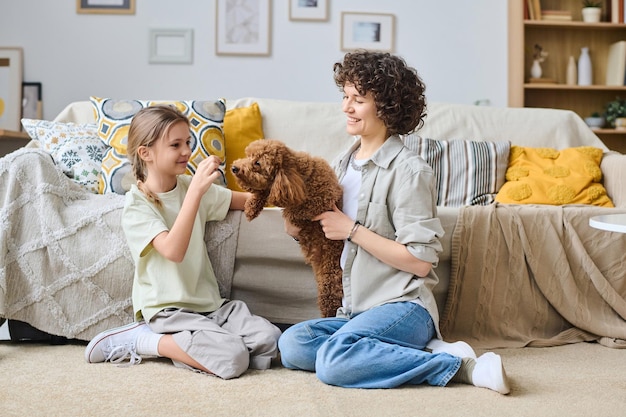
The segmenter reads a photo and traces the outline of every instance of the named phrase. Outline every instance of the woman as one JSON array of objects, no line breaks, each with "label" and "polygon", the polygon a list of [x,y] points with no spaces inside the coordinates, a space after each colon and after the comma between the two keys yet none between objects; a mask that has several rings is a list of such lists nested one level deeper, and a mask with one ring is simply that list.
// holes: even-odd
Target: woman
[{"label": "woman", "polygon": [[[436,196],[432,169],[416,154],[405,147],[400,137],[422,126],[426,111],[425,86],[415,70],[407,65],[402,58],[386,53],[359,51],[346,54],[343,61],[334,64],[334,80],[343,93],[343,110],[347,117],[347,131],[358,139],[334,166],[344,190],[343,212],[336,208],[313,219],[320,222],[327,238],[345,241],[341,262],[343,270],[343,304],[336,317],[309,320],[286,329],[279,341],[282,363],[286,368],[315,371],[319,379],[328,384],[346,387],[373,388],[389,388],[407,384],[423,384],[445,386],[451,381],[471,384],[507,394],[509,389],[501,358],[492,352],[475,359],[474,351],[466,344],[455,345],[442,342],[438,324],[438,310],[432,290],[438,280],[432,268],[437,263],[443,231],[436,213]],[[296,238],[298,232],[292,225],[286,224],[287,232]],[[428,344],[434,337],[437,343]]]}]

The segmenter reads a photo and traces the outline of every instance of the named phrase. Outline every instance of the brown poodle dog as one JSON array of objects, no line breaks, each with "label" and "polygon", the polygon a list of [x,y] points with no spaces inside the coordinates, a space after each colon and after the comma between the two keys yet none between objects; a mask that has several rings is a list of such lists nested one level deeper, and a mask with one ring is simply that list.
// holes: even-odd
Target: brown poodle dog
[{"label": "brown poodle dog", "polygon": [[240,187],[254,195],[246,202],[245,213],[249,221],[258,216],[265,205],[272,205],[283,208],[283,217],[292,224],[300,228],[299,241],[306,262],[312,266],[318,289],[318,305],[323,317],[335,316],[337,308],[341,306],[342,293],[342,271],[340,265],[340,257],[343,247],[343,240],[330,240],[326,238],[318,221],[310,220],[325,211],[332,210],[334,205],[341,209],[342,201],[342,189],[334,171],[323,158],[311,156],[307,153],[290,149],[282,141],[267,139],[260,139],[249,144],[245,150],[246,157],[233,162],[231,169]]}]

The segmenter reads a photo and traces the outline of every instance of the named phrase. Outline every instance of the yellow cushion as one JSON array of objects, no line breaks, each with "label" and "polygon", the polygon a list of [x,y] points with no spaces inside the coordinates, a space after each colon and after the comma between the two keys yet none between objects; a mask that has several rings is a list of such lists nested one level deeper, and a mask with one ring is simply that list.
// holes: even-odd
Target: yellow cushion
[{"label": "yellow cushion", "polygon": [[578,147],[559,150],[548,148],[535,148],[512,146],[506,176],[506,181],[496,196],[496,201],[501,203],[520,204],[544,204],[553,205],[576,204],[586,204],[607,207],[614,207],[601,182],[602,178],[602,172],[600,166],[603,154],[602,149],[593,147]]},{"label": "yellow cushion", "polygon": [[230,169],[233,161],[245,157],[245,149],[248,144],[256,140],[265,138],[262,127],[262,116],[258,104],[256,102],[247,107],[234,108],[226,111],[224,122],[224,132],[226,151],[226,178],[228,188],[235,191],[242,191]]},{"label": "yellow cushion", "polygon": [[[98,189],[101,194],[113,192],[123,194],[127,191],[128,187],[124,179],[131,171],[130,163],[127,158],[126,148],[128,131],[132,118],[140,109],[154,105],[166,104],[176,106],[190,121],[191,148],[192,154],[187,165],[187,173],[193,175],[200,161],[211,155],[215,155],[225,162],[225,150],[223,128],[225,109],[225,100],[221,99],[210,101],[193,100],[183,101],[122,100],[106,98],[90,97],[96,116],[98,135],[103,142],[110,147],[105,154],[102,160],[101,182]],[[226,185],[224,176],[221,181],[215,182],[221,185]],[[225,163],[220,165],[220,170],[224,173]]]}]

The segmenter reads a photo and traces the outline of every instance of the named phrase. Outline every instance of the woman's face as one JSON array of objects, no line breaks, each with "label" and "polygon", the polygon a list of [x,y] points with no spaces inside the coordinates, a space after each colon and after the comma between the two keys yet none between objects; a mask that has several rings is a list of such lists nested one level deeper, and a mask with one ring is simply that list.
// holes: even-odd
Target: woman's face
[{"label": "woman's face", "polygon": [[346,83],[344,86],[344,93],[342,109],[348,117],[346,130],[349,134],[361,136],[362,139],[375,138],[381,138],[386,139],[386,134],[387,130],[385,124],[377,115],[377,109],[372,94],[368,91],[364,96],[359,93],[353,84]]}]

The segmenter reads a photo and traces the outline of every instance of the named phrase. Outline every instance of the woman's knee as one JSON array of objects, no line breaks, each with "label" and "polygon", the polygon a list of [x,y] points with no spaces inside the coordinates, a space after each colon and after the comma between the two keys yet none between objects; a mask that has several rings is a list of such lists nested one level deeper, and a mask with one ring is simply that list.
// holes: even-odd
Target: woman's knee
[{"label": "woman's knee", "polygon": [[283,332],[278,341],[278,348],[280,352],[282,365],[287,368],[294,369],[314,370],[314,360],[315,354],[311,355],[307,346],[307,341],[311,340],[310,335],[306,332],[302,326],[294,325]]},{"label": "woman's knee", "polygon": [[354,370],[350,364],[353,360],[358,359],[350,357],[350,350],[352,343],[347,339],[350,339],[349,335],[343,335],[338,337],[334,336],[328,339],[320,348],[317,353],[315,364],[315,368],[316,374],[319,380],[329,385],[341,386],[345,386],[350,383],[346,378],[354,378]]}]

